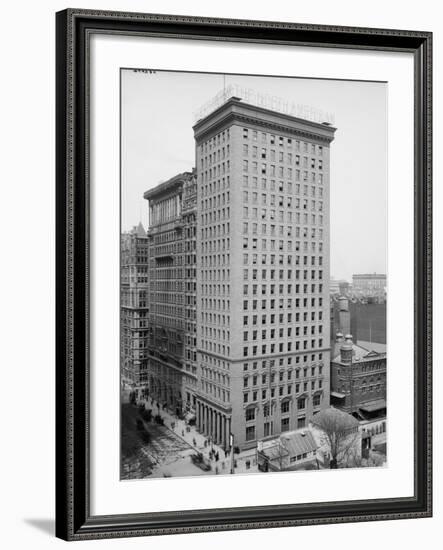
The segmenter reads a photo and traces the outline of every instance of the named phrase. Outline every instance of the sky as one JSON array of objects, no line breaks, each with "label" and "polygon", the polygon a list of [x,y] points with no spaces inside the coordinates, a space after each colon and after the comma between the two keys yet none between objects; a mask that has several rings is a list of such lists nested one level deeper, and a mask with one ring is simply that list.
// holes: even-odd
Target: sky
[{"label": "sky", "polygon": [[128,230],[141,221],[146,229],[148,224],[148,202],[142,198],[144,192],[178,173],[191,170],[195,164],[195,152],[192,126],[199,109],[226,87],[231,85],[282,98],[288,102],[310,106],[334,116],[335,138],[331,145],[330,208],[331,277],[351,281],[353,273],[386,272],[387,222],[387,83],[274,77],[159,71],[153,73],[126,69],[121,72],[121,146],[122,151],[121,196],[122,230]]}]

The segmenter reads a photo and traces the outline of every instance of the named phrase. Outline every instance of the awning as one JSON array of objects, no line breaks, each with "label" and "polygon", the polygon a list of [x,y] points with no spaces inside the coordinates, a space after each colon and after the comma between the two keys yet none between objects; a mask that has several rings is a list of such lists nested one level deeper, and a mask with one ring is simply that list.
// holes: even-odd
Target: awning
[{"label": "awning", "polygon": [[346,397],[346,394],[338,392],[330,392],[330,395],[333,397],[339,398],[341,399]]},{"label": "awning", "polygon": [[386,400],[384,399],[380,399],[378,400],[372,401],[358,407],[363,411],[366,412],[373,412],[381,409],[386,408]]}]

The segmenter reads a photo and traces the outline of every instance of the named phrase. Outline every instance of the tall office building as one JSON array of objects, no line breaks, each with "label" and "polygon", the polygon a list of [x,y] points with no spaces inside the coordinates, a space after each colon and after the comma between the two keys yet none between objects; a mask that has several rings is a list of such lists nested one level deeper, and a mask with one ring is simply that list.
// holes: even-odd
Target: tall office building
[{"label": "tall office building", "polygon": [[181,415],[194,410],[197,378],[196,327],[196,180],[194,172],[186,172],[175,176],[145,193],[143,197],[149,201],[149,290],[150,312],[149,365],[148,387],[150,394],[162,407],[166,406],[176,414]]},{"label": "tall office building", "polygon": [[147,358],[148,326],[149,305],[148,300],[148,238],[141,223],[130,231],[122,234],[121,239],[121,307],[120,311],[121,319],[121,377],[122,383],[138,392],[143,390],[146,385],[148,369]]},{"label": "tall office building", "polygon": [[198,384],[195,391],[198,428],[221,445],[228,446],[230,432],[234,437],[234,445],[242,449],[255,446],[258,439],[305,426],[316,412],[329,405],[329,363],[330,359],[329,322],[329,192],[330,144],[334,137],[335,128],[247,104],[235,97],[195,124],[197,187],[197,334]]}]

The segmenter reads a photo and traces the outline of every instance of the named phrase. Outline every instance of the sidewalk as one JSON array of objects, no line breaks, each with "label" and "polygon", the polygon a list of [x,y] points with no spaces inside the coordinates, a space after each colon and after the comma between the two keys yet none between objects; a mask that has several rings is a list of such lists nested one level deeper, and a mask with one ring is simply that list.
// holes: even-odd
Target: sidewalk
[{"label": "sidewalk", "polygon": [[[185,421],[178,418],[166,409],[160,408],[160,414],[164,420],[166,426],[178,436],[198,452],[202,453],[206,461],[211,464],[212,470],[206,474],[226,474],[230,472],[230,457],[229,452],[226,457],[224,449],[216,444],[209,444],[208,438],[198,432],[195,427],[187,425]],[[152,409],[153,416],[159,412],[155,401],[148,397],[147,399],[139,400],[138,403],[144,403],[147,409]],[[219,456],[219,460],[211,459],[209,454],[212,448]],[[235,459],[238,460],[239,455],[235,455]]]}]

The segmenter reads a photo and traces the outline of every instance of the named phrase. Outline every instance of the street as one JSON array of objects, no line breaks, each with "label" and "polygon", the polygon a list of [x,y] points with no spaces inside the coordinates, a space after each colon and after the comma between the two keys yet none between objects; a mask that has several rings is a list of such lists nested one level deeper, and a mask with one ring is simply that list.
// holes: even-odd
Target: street
[{"label": "street", "polygon": [[[135,404],[130,403],[128,393],[124,393],[121,413],[122,459],[121,480],[162,477],[181,477],[199,475],[210,475],[225,474],[230,471],[230,460],[225,451],[216,445],[212,445],[205,437],[196,431],[195,427],[189,426],[182,420],[175,417],[165,410],[160,410],[164,425],[158,424],[154,419],[158,411],[157,407],[149,400],[142,400]],[[200,454],[205,468],[200,467],[194,463],[191,457]],[[152,410],[152,418],[149,422],[143,419],[142,414],[144,410]]]}]

